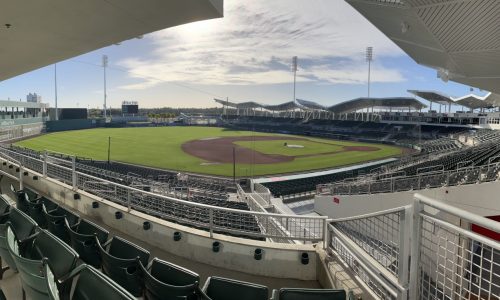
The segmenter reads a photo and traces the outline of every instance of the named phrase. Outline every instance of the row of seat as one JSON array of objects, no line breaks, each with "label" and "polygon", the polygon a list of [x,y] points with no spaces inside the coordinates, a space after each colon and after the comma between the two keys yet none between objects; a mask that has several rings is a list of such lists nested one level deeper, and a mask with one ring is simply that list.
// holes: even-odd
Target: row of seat
[{"label": "row of seat", "polygon": [[[0,258],[14,271],[19,272],[24,296],[34,300],[57,299],[134,299],[142,296],[148,300],[171,299],[181,299],[228,300],[237,297],[241,300],[250,300],[269,299],[269,291],[266,286],[220,277],[209,277],[202,288],[199,284],[201,278],[194,272],[171,263],[155,258],[149,261],[150,255],[149,251],[120,237],[115,236],[108,240],[109,232],[97,225],[85,219],[79,219],[77,215],[44,197],[30,198],[27,191],[17,191],[11,186],[16,196],[16,207],[12,207],[4,198],[0,197]],[[347,299],[345,290],[301,289],[284,288],[273,292],[272,299],[294,300]],[[40,202],[46,219],[39,219],[38,206]],[[42,222],[37,224],[35,218]],[[63,234],[62,227],[68,235]]]}]

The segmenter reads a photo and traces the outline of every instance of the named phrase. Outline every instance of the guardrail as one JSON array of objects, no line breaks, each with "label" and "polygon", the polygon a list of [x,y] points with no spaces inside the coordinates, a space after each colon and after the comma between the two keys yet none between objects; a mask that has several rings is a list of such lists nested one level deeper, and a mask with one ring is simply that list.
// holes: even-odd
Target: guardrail
[{"label": "guardrail", "polygon": [[[297,240],[306,242],[318,242],[324,240],[327,217],[288,215],[240,210],[202,204],[173,198],[114,182],[76,171],[75,158],[71,162],[65,161],[62,166],[54,161],[50,162],[46,155],[41,159],[21,154],[6,148],[0,148],[0,156],[14,164],[18,165],[20,169],[26,168],[39,173],[43,176],[58,180],[71,186],[75,191],[82,190],[127,207],[130,210],[138,210],[163,219],[207,230],[210,234],[219,233],[262,239],[285,240]],[[23,173],[21,170],[19,180],[22,187],[23,181]],[[298,227],[292,224],[301,224]],[[275,224],[280,224],[278,228]]]},{"label": "guardrail", "polygon": [[386,179],[372,180],[368,179],[349,182],[345,182],[319,185],[317,187],[318,194],[343,195],[372,194],[397,192],[449,186],[453,186],[467,184],[474,184],[484,182],[496,181],[500,179],[500,162],[481,166],[469,167],[447,171],[443,171],[424,173],[418,175],[394,177]]},{"label": "guardrail", "polygon": [[500,299],[500,242],[494,240],[473,231],[473,226],[488,230],[493,235],[500,235],[500,223],[493,221],[421,195],[415,193],[413,205],[360,216],[333,220],[328,227],[328,250],[349,266],[376,299],[422,299],[426,300],[449,299]]}]

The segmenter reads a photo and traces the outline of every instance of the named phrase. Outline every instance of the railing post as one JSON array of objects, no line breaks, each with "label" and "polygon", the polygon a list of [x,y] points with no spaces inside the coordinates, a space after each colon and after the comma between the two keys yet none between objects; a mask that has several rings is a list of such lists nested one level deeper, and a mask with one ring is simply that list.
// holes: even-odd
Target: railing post
[{"label": "railing post", "polygon": [[407,295],[409,280],[409,273],[410,251],[411,243],[410,238],[411,232],[412,210],[412,206],[407,206],[404,211],[398,212],[400,213],[399,232],[399,250],[398,273],[398,281],[401,286],[405,288],[404,294],[402,298],[407,300]]},{"label": "railing post", "polygon": [[323,230],[323,249],[326,250],[327,250],[329,243],[330,237],[328,229],[328,219],[324,218],[326,219],[323,219],[323,225],[324,223]]},{"label": "railing post", "polygon": [[72,184],[73,190],[76,190],[77,188],[77,182],[76,165],[76,157],[74,156],[72,156]]},{"label": "railing post", "polygon": [[43,177],[47,177],[47,159],[48,155],[46,149],[43,154],[43,168],[42,173]]},{"label": "railing post", "polygon": [[130,189],[127,189],[127,204],[128,212],[132,211],[131,210],[131,200],[130,193]]},{"label": "railing post", "polygon": [[213,238],[213,210],[211,207],[209,210],[209,226],[210,238]]},{"label": "railing post", "polygon": [[23,178],[23,167],[21,163],[19,163],[19,182],[20,190],[23,190],[24,189]]},{"label": "railing post", "polygon": [[418,299],[418,282],[420,274],[419,264],[420,264],[421,237],[422,231],[422,218],[420,214],[423,209],[421,202],[415,198],[414,201],[412,211],[413,216],[412,221],[411,249],[410,279],[409,280],[409,300]]}]

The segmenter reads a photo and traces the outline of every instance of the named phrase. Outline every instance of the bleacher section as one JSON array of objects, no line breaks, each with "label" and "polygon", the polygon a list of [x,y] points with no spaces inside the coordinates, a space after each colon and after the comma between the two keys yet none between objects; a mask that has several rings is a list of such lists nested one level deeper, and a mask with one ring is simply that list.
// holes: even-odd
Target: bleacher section
[{"label": "bleacher section", "polygon": [[350,178],[366,174],[371,171],[380,167],[380,165],[376,165],[374,166],[348,171],[318,176],[314,176],[298,179],[280,181],[276,181],[261,183],[268,188],[275,197],[280,197],[289,195],[294,194],[298,194],[316,190],[316,186],[320,184],[330,183],[336,181],[341,181],[347,178]]},{"label": "bleacher section", "polygon": [[[159,299],[189,299],[222,300],[238,298],[244,300],[268,300],[270,291],[267,286],[226,278],[212,276],[207,279],[204,285],[200,285],[200,275],[190,270],[166,261],[150,257],[150,251],[118,236],[113,236],[105,229],[76,215],[71,211],[44,197],[29,197],[25,190],[17,191],[13,190],[16,196],[16,207],[10,205],[9,201],[0,196],[0,204],[3,214],[0,223],[0,255],[4,263],[19,274],[23,290],[22,294],[29,299],[116,299],[132,300],[141,297],[148,300]],[[315,299],[353,299],[352,293],[347,294],[344,290],[329,290],[284,288],[272,292],[272,299]],[[59,222],[52,224],[52,218],[58,218]]]},{"label": "bleacher section", "polygon": [[422,152],[430,153],[439,152],[445,152],[457,150],[461,148],[461,144],[456,140],[451,138],[444,137],[439,139],[428,141],[423,142],[418,145],[420,148]]},{"label": "bleacher section", "polygon": [[268,132],[286,133],[340,139],[349,139],[365,141],[390,142],[392,143],[406,140],[404,144],[415,144],[415,141],[422,140],[423,141],[447,136],[452,133],[463,131],[463,128],[442,126],[427,125],[417,126],[414,124],[400,124],[347,120],[306,119],[275,117],[251,116],[244,116],[237,118],[228,119],[222,121],[223,126],[231,128]]}]

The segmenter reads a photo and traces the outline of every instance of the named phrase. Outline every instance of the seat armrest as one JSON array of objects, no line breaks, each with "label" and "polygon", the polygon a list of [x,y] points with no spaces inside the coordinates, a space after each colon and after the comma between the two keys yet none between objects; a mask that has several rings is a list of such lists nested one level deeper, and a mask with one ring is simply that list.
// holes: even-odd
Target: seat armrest
[{"label": "seat armrest", "polygon": [[84,269],[88,266],[85,264],[81,264],[68,273],[64,275],[60,278],[57,280],[59,284],[61,284],[71,279],[77,275]]}]

